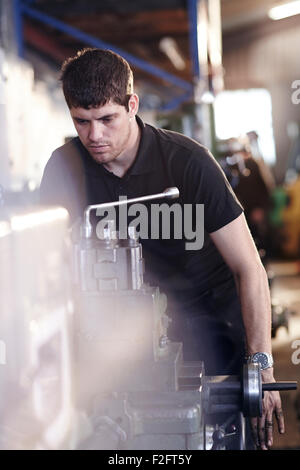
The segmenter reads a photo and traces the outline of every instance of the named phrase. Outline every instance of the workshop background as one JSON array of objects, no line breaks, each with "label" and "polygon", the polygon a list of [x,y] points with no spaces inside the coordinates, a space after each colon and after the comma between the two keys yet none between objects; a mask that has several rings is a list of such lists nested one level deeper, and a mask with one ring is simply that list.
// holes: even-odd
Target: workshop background
[{"label": "workshop background", "polygon": [[[27,210],[38,205],[38,190],[45,165],[54,149],[76,135],[59,84],[59,70],[64,59],[84,47],[108,48],[123,55],[132,66],[135,78],[135,90],[140,97],[140,115],[146,122],[182,133],[206,145],[221,164],[234,190],[244,206],[247,219],[269,275],[273,315],[273,347],[277,380],[300,380],[300,58],[300,2],[266,0],[0,0],[0,208],[0,242],[10,229],[6,223],[5,210],[11,206]],[[38,300],[34,304],[34,315],[31,303],[34,291],[45,293],[53,284],[43,281],[43,269],[51,265],[54,286],[57,260],[39,262],[33,251],[43,249],[38,233],[24,243],[19,243],[11,259],[8,243],[0,244],[0,288],[2,309],[0,331],[0,381],[6,382],[5,372],[10,366],[10,352],[18,348],[18,359],[14,358],[10,381],[19,380],[23,385],[29,378],[17,376],[22,353],[21,340],[16,345],[16,335],[23,337],[22,328],[26,328],[26,317],[38,321]],[[275,437],[274,449],[300,449],[300,396],[298,391],[282,393],[283,407],[286,414],[286,435]],[[71,417],[69,398],[72,392],[69,378],[60,370],[64,391],[64,410],[48,436],[53,448],[60,442],[59,423]],[[36,399],[41,416],[45,411],[41,403],[40,390],[34,390],[25,408]],[[64,230],[63,224],[45,235],[54,244]],[[20,436],[16,431],[6,430],[7,423],[0,425],[0,435],[9,433],[11,443]],[[28,273],[26,263],[34,265],[38,272],[24,283]],[[44,326],[55,329],[62,322],[68,323],[68,318],[58,319]],[[31,350],[32,358],[42,337],[36,336]],[[11,342],[3,341],[11,328]],[[51,216],[63,220],[63,211]],[[0,404],[0,414],[5,410],[5,402]],[[13,324],[9,319],[13,310]],[[279,5],[287,9],[276,10]],[[30,332],[35,330],[32,322]]]}]

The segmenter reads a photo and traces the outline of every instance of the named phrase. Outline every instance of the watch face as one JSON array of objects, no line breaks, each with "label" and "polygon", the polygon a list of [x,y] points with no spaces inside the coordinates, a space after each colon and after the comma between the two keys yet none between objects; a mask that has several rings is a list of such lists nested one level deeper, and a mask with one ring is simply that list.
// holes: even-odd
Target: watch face
[{"label": "watch face", "polygon": [[257,353],[253,355],[253,362],[256,362],[260,364],[261,368],[262,369],[267,368],[269,365],[269,360],[267,355],[263,353]]}]

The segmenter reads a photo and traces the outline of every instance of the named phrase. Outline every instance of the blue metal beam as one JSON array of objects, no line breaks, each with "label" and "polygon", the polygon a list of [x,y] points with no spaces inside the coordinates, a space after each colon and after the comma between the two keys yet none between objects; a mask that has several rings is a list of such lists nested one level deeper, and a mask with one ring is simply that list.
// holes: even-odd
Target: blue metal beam
[{"label": "blue metal beam", "polygon": [[98,48],[109,49],[114,51],[126,59],[130,63],[140,69],[141,69],[150,74],[166,81],[190,93],[193,91],[193,85],[188,82],[177,77],[155,66],[124,51],[123,50],[101,40],[78,29],[66,24],[59,20],[34,9],[23,3],[22,6],[22,12],[23,14],[42,22],[72,36],[90,46]]},{"label": "blue metal beam", "polygon": [[198,35],[197,31],[198,21],[198,6],[201,0],[188,0],[188,11],[189,25],[190,47],[190,51],[192,60],[193,68],[193,75],[195,80],[199,80],[201,77],[201,73],[199,61],[199,54],[198,50],[200,46],[198,42]]},{"label": "blue metal beam", "polygon": [[178,106],[192,97],[192,92],[190,91],[188,92],[183,94],[171,100],[162,106],[160,107],[159,111],[163,112],[166,111],[172,111],[178,108]]},{"label": "blue metal beam", "polygon": [[22,4],[21,0],[13,0],[13,5],[14,23],[14,27],[15,31],[16,39],[17,50],[18,56],[22,58],[24,55],[24,44],[23,25],[22,8]]}]

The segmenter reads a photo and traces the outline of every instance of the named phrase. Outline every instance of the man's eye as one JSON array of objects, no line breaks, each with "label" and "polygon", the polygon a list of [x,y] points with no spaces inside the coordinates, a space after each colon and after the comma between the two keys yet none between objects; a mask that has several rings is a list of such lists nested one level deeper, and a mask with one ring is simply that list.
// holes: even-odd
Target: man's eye
[{"label": "man's eye", "polygon": [[75,121],[79,124],[84,124],[88,122],[86,120],[78,119]]},{"label": "man's eye", "polygon": [[110,116],[111,117],[105,117],[98,120],[104,122],[106,123],[114,121],[112,120],[114,119]]}]

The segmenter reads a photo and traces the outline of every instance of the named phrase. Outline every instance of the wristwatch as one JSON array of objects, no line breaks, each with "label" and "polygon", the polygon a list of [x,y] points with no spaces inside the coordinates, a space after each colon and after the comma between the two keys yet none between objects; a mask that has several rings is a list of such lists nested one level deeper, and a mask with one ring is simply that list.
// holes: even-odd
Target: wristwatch
[{"label": "wristwatch", "polygon": [[247,356],[247,363],[256,363],[260,364],[260,366],[261,370],[265,370],[265,369],[273,367],[273,363],[274,363],[272,355],[268,353],[264,352],[255,352],[257,353]]}]

